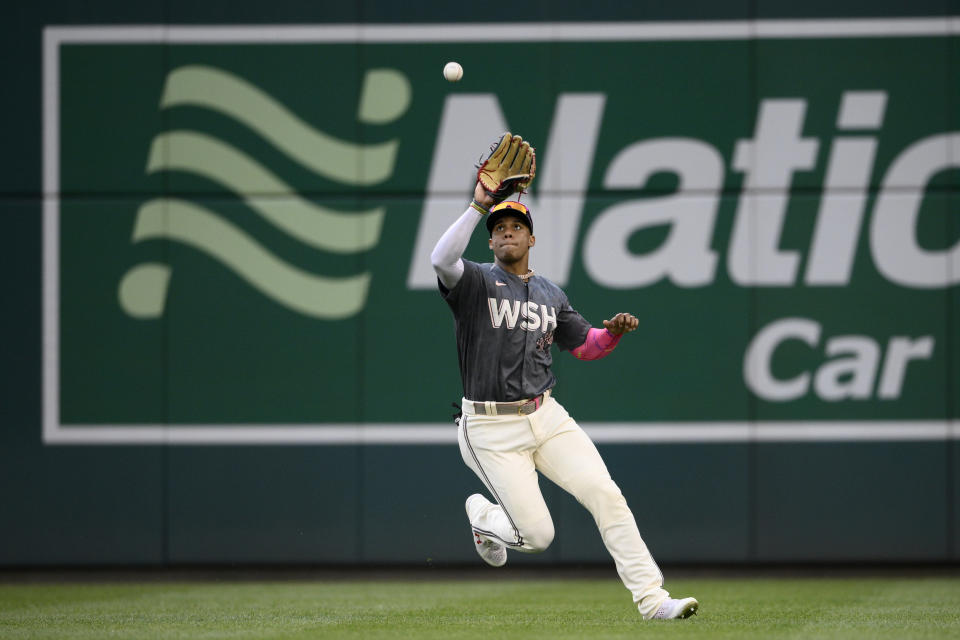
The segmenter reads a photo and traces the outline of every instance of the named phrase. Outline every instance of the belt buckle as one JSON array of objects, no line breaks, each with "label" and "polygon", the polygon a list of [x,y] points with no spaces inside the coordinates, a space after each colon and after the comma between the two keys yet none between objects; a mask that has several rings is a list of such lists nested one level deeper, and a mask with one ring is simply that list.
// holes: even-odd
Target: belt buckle
[{"label": "belt buckle", "polygon": [[534,412],[540,407],[542,395],[531,400],[518,406],[518,415],[527,415]]}]

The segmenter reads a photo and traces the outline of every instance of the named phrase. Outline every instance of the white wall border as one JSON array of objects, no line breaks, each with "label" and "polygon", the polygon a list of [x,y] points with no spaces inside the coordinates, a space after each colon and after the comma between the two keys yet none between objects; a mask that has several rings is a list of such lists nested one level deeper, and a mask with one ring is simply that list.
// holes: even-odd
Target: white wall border
[{"label": "white wall border", "polygon": [[[445,424],[383,423],[311,425],[270,424],[247,425],[114,425],[58,426],[44,435],[46,444],[81,445],[420,445],[457,445],[456,429],[452,422]],[[865,421],[821,422],[817,421],[749,422],[581,423],[584,429],[597,444],[724,444],[812,442],[943,442],[960,438],[960,421]]]}]

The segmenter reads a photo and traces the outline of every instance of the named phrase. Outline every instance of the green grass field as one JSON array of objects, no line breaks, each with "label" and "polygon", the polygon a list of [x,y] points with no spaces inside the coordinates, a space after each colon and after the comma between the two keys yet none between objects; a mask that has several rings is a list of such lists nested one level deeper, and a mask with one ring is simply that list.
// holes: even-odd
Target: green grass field
[{"label": "green grass field", "polygon": [[681,579],[667,585],[675,595],[694,595],[702,602],[700,614],[688,620],[644,622],[632,607],[629,596],[617,579],[421,580],[414,579],[302,581],[222,581],[37,584],[0,584],[0,638],[97,638],[438,638],[530,639],[546,638],[803,638],[960,638],[960,578],[777,578]]}]

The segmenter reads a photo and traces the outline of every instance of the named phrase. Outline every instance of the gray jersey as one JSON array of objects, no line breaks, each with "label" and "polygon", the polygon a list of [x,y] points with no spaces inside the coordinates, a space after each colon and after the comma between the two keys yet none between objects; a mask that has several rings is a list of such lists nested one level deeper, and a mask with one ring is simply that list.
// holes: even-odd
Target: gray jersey
[{"label": "gray jersey", "polygon": [[555,342],[561,350],[572,350],[585,342],[590,324],[570,305],[564,292],[554,283],[540,276],[533,276],[526,284],[518,277],[491,263],[479,264],[463,259],[464,272],[456,286],[449,290],[440,282],[438,288],[455,315],[459,362],[465,397],[471,400],[506,402],[532,398],[553,387],[557,381],[550,368],[552,363],[551,344]]}]

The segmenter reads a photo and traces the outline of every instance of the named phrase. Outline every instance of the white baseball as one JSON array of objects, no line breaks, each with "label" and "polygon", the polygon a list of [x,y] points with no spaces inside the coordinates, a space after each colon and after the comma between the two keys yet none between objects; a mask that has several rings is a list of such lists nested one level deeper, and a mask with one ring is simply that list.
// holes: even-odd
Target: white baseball
[{"label": "white baseball", "polygon": [[463,76],[463,68],[459,63],[452,61],[446,64],[443,70],[443,74],[446,80],[453,82],[459,81]]}]

